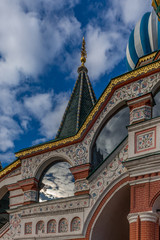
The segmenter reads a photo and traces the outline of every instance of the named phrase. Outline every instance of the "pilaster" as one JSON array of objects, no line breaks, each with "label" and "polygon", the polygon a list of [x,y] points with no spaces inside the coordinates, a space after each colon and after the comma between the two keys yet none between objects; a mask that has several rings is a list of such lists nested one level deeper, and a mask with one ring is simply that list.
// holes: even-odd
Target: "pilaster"
[{"label": "pilaster", "polygon": [[141,212],[137,213],[132,213],[128,215],[128,219],[130,226],[130,240],[158,240],[159,238],[158,218],[158,215],[155,213],[151,212]]},{"label": "pilaster", "polygon": [[80,195],[87,194],[89,193],[89,189],[87,177],[88,177],[90,168],[90,164],[87,163],[87,164],[80,165],[75,167],[70,168],[70,170],[73,175],[75,179],[75,195]]},{"label": "pilaster", "polygon": [[132,124],[146,120],[153,118],[152,117],[152,109],[153,101],[151,93],[148,94],[141,97],[136,98],[128,101],[127,103],[130,109],[130,124]]},{"label": "pilaster", "polygon": [[18,182],[20,186],[24,193],[24,205],[25,205],[37,202],[38,200],[38,180],[34,178],[29,178],[31,179],[26,179]]}]

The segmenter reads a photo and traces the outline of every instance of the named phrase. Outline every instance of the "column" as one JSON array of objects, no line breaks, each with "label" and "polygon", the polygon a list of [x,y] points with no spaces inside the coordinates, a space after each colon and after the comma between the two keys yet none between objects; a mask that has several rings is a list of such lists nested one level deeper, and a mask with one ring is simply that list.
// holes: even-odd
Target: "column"
[{"label": "column", "polygon": [[130,227],[129,226],[130,235],[129,233],[130,238],[128,239],[133,240],[159,240],[159,227],[158,216],[156,213],[150,212],[143,212],[139,213],[131,213],[128,215],[128,219]]}]

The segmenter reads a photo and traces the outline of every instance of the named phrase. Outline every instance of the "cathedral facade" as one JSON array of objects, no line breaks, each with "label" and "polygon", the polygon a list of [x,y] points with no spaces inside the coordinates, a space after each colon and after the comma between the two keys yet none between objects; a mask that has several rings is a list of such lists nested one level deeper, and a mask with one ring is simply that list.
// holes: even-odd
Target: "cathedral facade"
[{"label": "cathedral facade", "polygon": [[[81,65],[78,69],[78,77],[55,140],[16,152],[17,160],[4,169],[0,170],[0,240],[38,240],[51,239],[60,240],[64,239],[83,240],[102,240],[106,239],[119,240],[160,240],[160,234],[159,230],[160,204],[160,95],[160,51],[158,51],[158,42],[154,26],[154,19],[155,15],[151,13],[144,16],[131,35],[127,49],[127,59],[130,71],[111,80],[101,96],[97,101],[91,85],[85,65],[86,58],[85,43],[83,38],[81,57]],[[66,191],[68,187],[67,177],[73,176],[72,183],[74,187],[71,194],[49,199],[45,195],[47,188],[42,180],[50,167],[56,168],[57,164],[65,164],[64,168],[69,170],[64,181]],[[149,30],[146,34],[146,22]],[[138,31],[138,27],[143,30]]]}]

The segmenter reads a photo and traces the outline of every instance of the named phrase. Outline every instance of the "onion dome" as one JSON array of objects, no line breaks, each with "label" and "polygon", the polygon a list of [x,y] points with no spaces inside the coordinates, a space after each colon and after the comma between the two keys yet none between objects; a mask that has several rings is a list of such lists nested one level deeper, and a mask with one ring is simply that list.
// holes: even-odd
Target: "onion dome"
[{"label": "onion dome", "polygon": [[154,10],[150,13],[149,12],[145,14],[144,15],[136,25],[134,29],[131,33],[127,47],[126,52],[126,56],[127,60],[128,70],[132,70],[135,68],[138,61],[140,57],[142,57],[160,49],[160,23]]}]

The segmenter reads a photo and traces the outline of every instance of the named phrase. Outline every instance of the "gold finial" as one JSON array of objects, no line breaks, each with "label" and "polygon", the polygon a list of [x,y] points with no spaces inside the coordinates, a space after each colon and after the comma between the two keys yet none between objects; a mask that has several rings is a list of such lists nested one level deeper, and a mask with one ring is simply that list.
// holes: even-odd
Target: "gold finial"
[{"label": "gold finial", "polygon": [[85,41],[83,36],[82,46],[81,51],[81,64],[82,62],[81,66],[84,66],[85,61],[86,63],[87,54],[85,46]]}]

